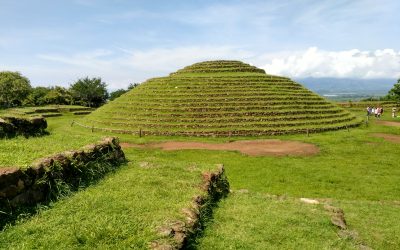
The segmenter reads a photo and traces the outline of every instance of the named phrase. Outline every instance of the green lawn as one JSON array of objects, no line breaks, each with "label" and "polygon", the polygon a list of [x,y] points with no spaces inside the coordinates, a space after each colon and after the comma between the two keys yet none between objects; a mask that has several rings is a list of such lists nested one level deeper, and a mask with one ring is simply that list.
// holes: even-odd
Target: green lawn
[{"label": "green lawn", "polygon": [[205,231],[204,237],[199,240],[198,245],[198,249],[310,249],[325,249],[329,248],[338,249],[353,249],[356,245],[352,240],[338,237],[336,228],[330,224],[330,219],[327,213],[321,205],[307,205],[291,198],[279,197],[273,197],[261,194],[243,193],[236,192],[231,194],[229,198],[223,201],[215,213],[214,220]]},{"label": "green lawn", "polygon": [[73,249],[77,248],[92,249],[98,248],[103,249],[146,248],[150,242],[160,238],[157,232],[158,228],[168,225],[179,219],[184,219],[181,210],[185,207],[189,207],[192,197],[196,194],[201,194],[199,188],[202,181],[201,172],[210,169],[214,169],[215,165],[199,164],[194,165],[187,162],[173,162],[148,152],[138,152],[134,150],[126,150],[129,162],[115,173],[111,174],[94,186],[90,187],[52,205],[35,216],[7,229],[0,234],[0,248],[11,249]]},{"label": "green lawn", "polygon": [[41,157],[72,149],[77,149],[85,145],[98,141],[103,136],[98,134],[93,134],[83,131],[74,130],[71,126],[72,119],[81,119],[78,117],[69,114],[64,116],[55,118],[46,118],[48,122],[48,129],[49,135],[37,137],[24,138],[22,136],[10,139],[4,139],[0,140],[0,167],[11,166],[15,166],[24,167],[31,163],[36,159]]},{"label": "green lawn", "polygon": [[[223,152],[200,150],[163,151],[156,149],[127,149],[126,153],[130,162],[95,185],[55,204],[40,214],[7,229],[0,234],[0,247],[21,249],[42,248],[145,248],[147,243],[157,237],[155,230],[160,225],[181,216],[180,210],[186,206],[197,189],[200,180],[199,175],[202,170],[211,169],[218,163],[224,163],[232,190],[247,189],[248,193],[235,192],[220,203],[196,247],[201,249],[272,248],[286,249],[301,248],[311,249],[332,248],[357,248],[362,244],[375,249],[396,249],[400,244],[399,212],[400,182],[400,169],[398,164],[400,145],[372,137],[372,133],[380,132],[400,135],[400,128],[376,125],[372,117],[370,126],[318,134],[281,136],[277,138],[303,141],[319,145],[321,153],[310,157],[249,157],[236,152]],[[0,142],[0,165],[25,165],[37,157],[67,149],[80,147],[110,133],[95,132],[75,126],[71,128],[70,123],[74,115],[48,119],[50,135],[31,139],[17,138]],[[300,197],[317,198],[343,208],[350,231],[358,237],[340,237],[338,230],[330,224],[329,215],[320,205],[309,205],[298,202]],[[157,141],[175,140],[221,142],[230,138],[139,137],[130,135],[118,135],[123,142],[142,143]],[[270,195],[279,195],[285,199],[274,198]],[[384,119],[389,119],[390,114],[386,113]]]}]

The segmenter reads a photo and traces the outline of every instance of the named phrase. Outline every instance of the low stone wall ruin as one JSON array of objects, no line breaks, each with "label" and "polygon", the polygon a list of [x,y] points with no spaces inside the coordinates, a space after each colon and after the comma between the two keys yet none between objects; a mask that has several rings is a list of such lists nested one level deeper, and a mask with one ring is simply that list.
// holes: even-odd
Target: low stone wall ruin
[{"label": "low stone wall ruin", "polygon": [[201,187],[202,194],[196,195],[192,200],[190,207],[184,208],[182,211],[186,219],[182,221],[177,221],[171,225],[167,225],[159,229],[160,239],[150,243],[150,248],[154,250],[191,249],[193,242],[197,235],[201,233],[205,226],[205,223],[211,214],[214,207],[220,199],[227,196],[230,191],[229,188],[230,186],[226,176],[224,168],[222,164],[220,164],[216,171],[208,172],[203,173],[203,183]]},{"label": "low stone wall ruin", "polygon": [[7,168],[0,168],[0,229],[14,217],[15,217],[22,208],[31,207],[41,202],[48,202],[57,199],[58,196],[78,189],[78,188],[86,186],[118,167],[121,163],[125,161],[125,156],[119,144],[118,138],[113,137],[104,139],[96,144],[88,145],[80,150],[68,151],[38,160],[32,164],[27,168],[22,169],[13,167]]},{"label": "low stone wall ruin", "polygon": [[30,118],[11,116],[4,116],[0,118],[0,138],[12,137],[18,135],[22,135],[26,137],[31,136],[41,135],[46,133],[45,129],[47,128],[47,122],[45,118],[41,117],[28,117]]}]

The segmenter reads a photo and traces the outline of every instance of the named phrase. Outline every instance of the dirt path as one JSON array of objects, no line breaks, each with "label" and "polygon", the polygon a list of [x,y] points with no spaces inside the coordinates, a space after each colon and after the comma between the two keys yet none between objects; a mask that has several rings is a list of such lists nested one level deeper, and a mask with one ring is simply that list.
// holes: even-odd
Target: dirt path
[{"label": "dirt path", "polygon": [[400,143],[400,135],[387,134],[383,133],[375,133],[373,134],[372,135],[372,136],[382,138],[387,141],[393,142],[396,143]]},{"label": "dirt path", "polygon": [[388,126],[400,127],[400,122],[388,121],[378,121],[375,123]]},{"label": "dirt path", "polygon": [[269,140],[258,140],[238,141],[226,143],[215,143],[193,142],[180,142],[174,141],[168,142],[154,143],[142,145],[137,144],[121,143],[122,148],[134,147],[137,148],[160,148],[167,151],[187,149],[197,149],[218,150],[239,151],[246,155],[255,156],[262,156],[266,155],[275,156],[283,156],[287,155],[300,156],[305,156],[317,154],[319,152],[319,148],[312,144],[305,143],[294,141],[283,141],[275,139]]}]

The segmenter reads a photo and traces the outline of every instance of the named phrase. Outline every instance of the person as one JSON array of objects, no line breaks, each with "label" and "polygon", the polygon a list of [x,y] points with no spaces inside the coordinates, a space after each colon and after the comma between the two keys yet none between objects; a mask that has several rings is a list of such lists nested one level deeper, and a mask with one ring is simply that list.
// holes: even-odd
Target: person
[{"label": "person", "polygon": [[375,110],[375,117],[378,117],[379,110],[378,106]]},{"label": "person", "polygon": [[368,106],[366,109],[367,111],[367,116],[370,116],[371,112],[371,107]]},{"label": "person", "polygon": [[377,107],[376,116],[378,118],[380,118],[380,116],[381,112],[380,114],[381,110],[380,112],[381,108],[379,107]]},{"label": "person", "polygon": [[372,107],[371,110],[371,114],[373,114],[374,116],[375,112],[375,107]]}]

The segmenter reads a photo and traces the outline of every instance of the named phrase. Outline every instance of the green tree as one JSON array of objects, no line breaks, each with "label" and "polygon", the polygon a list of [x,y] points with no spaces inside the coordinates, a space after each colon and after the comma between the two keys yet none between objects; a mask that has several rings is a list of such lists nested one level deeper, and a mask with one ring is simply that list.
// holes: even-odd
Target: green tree
[{"label": "green tree", "polygon": [[129,91],[124,89],[123,89],[119,89],[110,93],[109,100],[111,101],[119,97],[123,94]]},{"label": "green tree", "polygon": [[100,78],[90,78],[87,77],[79,79],[75,83],[71,85],[70,89],[73,95],[74,100],[82,105],[92,107],[96,107],[100,106],[105,103],[108,97],[108,93],[106,87],[106,83],[102,82]]},{"label": "green tree", "polygon": [[400,103],[400,80],[399,78],[396,84],[395,83],[393,87],[389,92],[387,96],[389,99],[399,101]]},{"label": "green tree", "polygon": [[43,98],[45,103],[48,104],[56,104],[60,105],[67,104],[65,105],[71,104],[73,99],[72,96],[71,92],[67,89],[59,86],[54,86],[56,87],[51,87],[49,91]]},{"label": "green tree", "polygon": [[141,84],[137,83],[130,83],[128,87],[128,90],[131,90],[139,86]]},{"label": "green tree", "polygon": [[0,74],[0,106],[10,107],[12,106],[21,105],[23,101],[28,95],[30,92],[32,87],[31,87],[29,79],[23,76],[19,72],[3,71]]},{"label": "green tree", "polygon": [[46,104],[45,96],[51,91],[51,88],[45,87],[34,87],[28,96],[25,100],[23,104],[25,105],[38,106]]},{"label": "green tree", "polygon": [[111,101],[119,97],[123,94],[137,87],[138,85],[139,87],[139,83],[130,83],[127,89],[128,90],[123,89],[119,89],[115,91],[110,93],[109,100]]}]

